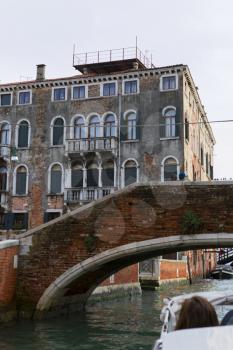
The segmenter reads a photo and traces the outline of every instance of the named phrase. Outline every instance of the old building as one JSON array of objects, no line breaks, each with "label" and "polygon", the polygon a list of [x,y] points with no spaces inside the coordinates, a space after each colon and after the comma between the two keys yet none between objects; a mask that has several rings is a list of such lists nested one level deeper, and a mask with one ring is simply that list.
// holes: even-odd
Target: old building
[{"label": "old building", "polygon": [[38,65],[36,79],[32,81],[19,82],[0,85],[1,158],[0,171],[1,229],[5,232],[10,230],[17,231],[34,227],[58,216],[75,206],[91,201],[132,183],[154,180],[162,181],[183,179],[190,180],[210,180],[213,176],[213,155],[214,137],[196,87],[194,83],[188,66],[183,64],[166,67],[154,67],[137,48],[113,51],[74,55],[74,66],[80,73],[71,77],[52,79],[45,79],[45,65]]}]

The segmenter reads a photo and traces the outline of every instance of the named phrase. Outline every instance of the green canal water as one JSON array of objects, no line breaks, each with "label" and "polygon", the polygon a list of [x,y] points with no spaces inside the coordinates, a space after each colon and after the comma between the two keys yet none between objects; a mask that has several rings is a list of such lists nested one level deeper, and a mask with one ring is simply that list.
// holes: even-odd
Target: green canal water
[{"label": "green canal water", "polygon": [[161,287],[157,292],[149,291],[131,300],[127,299],[92,305],[89,305],[84,313],[64,319],[59,319],[40,322],[22,321],[8,324],[0,326],[0,350],[63,350],[77,349],[78,350],[103,350],[107,349],[116,350],[147,350],[151,349],[154,342],[159,335],[161,327],[159,316],[162,304],[163,298],[190,292],[203,290],[229,290],[233,288],[233,280],[223,281],[210,281],[200,281],[190,286],[188,284],[170,285]]}]

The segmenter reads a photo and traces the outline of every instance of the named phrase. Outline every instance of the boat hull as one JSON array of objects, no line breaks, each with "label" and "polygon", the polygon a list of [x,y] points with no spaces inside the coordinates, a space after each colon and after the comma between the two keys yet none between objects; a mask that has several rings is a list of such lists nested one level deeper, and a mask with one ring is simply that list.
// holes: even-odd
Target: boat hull
[{"label": "boat hull", "polygon": [[217,269],[212,271],[211,274],[212,278],[217,279],[232,279],[233,277],[233,271],[229,270],[227,270],[223,268],[224,269]]}]

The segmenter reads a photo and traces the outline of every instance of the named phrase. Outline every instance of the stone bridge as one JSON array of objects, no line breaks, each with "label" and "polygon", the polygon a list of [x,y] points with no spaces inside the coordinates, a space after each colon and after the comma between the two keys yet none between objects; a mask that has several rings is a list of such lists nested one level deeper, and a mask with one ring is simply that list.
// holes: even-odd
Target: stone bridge
[{"label": "stone bridge", "polygon": [[[110,275],[129,265],[143,260],[170,252],[211,247],[233,247],[233,182],[222,183],[216,182],[210,183],[172,182],[170,183],[157,183],[135,184],[108,196],[103,199],[79,208],[61,217],[17,237],[20,241],[20,251],[18,271],[17,298],[17,306],[22,315],[28,312],[38,317],[49,315],[60,312],[65,314],[79,309],[83,306],[94,288]],[[192,211],[203,222],[198,232],[183,232],[182,227],[182,221],[186,213]]]}]

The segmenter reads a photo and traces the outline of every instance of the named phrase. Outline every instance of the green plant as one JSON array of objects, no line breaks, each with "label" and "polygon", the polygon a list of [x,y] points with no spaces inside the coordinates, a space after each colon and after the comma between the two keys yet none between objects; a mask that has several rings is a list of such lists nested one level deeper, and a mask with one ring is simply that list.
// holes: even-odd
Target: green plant
[{"label": "green plant", "polygon": [[84,241],[86,249],[91,252],[92,251],[95,249],[96,243],[96,236],[93,235],[95,234],[90,233],[92,234],[88,234],[85,238],[85,241]]},{"label": "green plant", "polygon": [[189,211],[185,213],[182,219],[181,228],[182,226],[182,233],[185,234],[195,234],[200,232],[202,228],[203,224],[203,222],[199,215],[191,211]]}]

